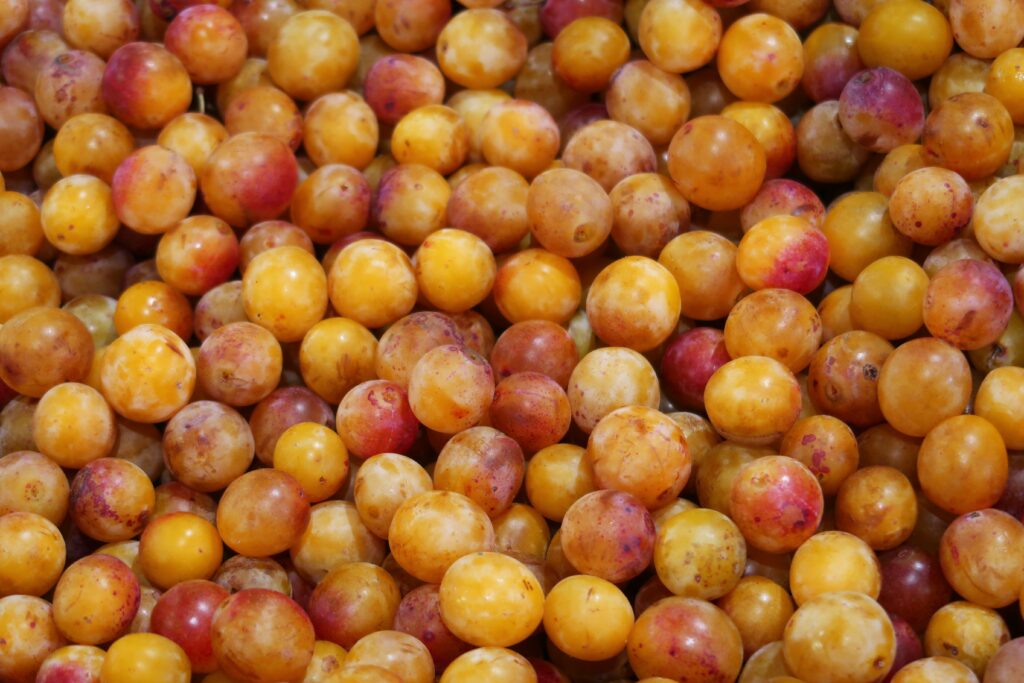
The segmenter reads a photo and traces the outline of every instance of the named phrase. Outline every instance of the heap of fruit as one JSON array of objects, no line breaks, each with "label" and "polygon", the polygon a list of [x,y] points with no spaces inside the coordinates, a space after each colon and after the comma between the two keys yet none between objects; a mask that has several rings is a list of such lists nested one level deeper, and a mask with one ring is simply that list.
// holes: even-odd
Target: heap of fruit
[{"label": "heap of fruit", "polygon": [[1020,683],[1024,678],[1024,506],[1024,47],[1023,0],[347,0],[0,0],[0,683],[666,683]]}]

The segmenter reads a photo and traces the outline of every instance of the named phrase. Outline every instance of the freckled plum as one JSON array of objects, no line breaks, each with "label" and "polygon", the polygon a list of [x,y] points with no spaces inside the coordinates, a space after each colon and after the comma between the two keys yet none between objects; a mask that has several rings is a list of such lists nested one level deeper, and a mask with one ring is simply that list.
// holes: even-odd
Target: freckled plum
[{"label": "freckled plum", "polygon": [[845,85],[840,96],[839,119],[845,132],[858,144],[872,151],[885,153],[900,145],[912,143],[918,139],[924,127],[924,105],[913,83],[898,71],[883,67],[863,71],[853,76]]},{"label": "freckled plum", "polygon": [[631,666],[638,675],[646,677],[661,676],[674,681],[684,677],[704,683],[715,683],[735,680],[741,668],[743,657],[742,641],[738,629],[721,609],[705,601],[682,597],[671,597],[656,603],[640,615],[629,637],[627,649]]},{"label": "freckled plum", "polygon": [[314,629],[309,617],[294,601],[278,592],[259,589],[250,589],[239,592],[224,600],[215,610],[210,628],[212,649],[220,668],[229,675],[260,683],[296,679],[303,675],[313,655],[315,638]]},{"label": "freckled plum", "polygon": [[55,588],[53,596],[53,614],[57,627],[63,635],[76,644],[95,645],[108,642],[127,632],[139,606],[141,593],[138,581],[129,566],[119,559],[106,555],[90,555],[76,562],[68,567]]},{"label": "freckled plum", "polygon": [[607,490],[592,492],[578,499],[566,512],[561,531],[561,547],[570,563],[580,571],[614,582],[621,582],[639,575],[652,562],[655,539],[655,529],[650,514],[639,500],[628,493]]},{"label": "freckled plum", "polygon": [[732,485],[730,508],[734,520],[748,542],[757,549],[776,553],[794,550],[817,530],[823,514],[824,501],[821,488],[814,474],[797,460],[783,456],[772,456],[758,459],[744,466],[738,473]]},{"label": "freckled plum", "polygon": [[977,260],[965,259],[947,264],[931,278],[924,298],[923,313],[925,325],[933,335],[961,349],[976,349],[995,342],[1002,334],[1008,325],[1013,308],[1013,298],[1009,282],[994,265]]},{"label": "freckled plum", "polygon": [[419,424],[410,407],[408,396],[401,386],[386,380],[372,380],[355,386],[345,394],[338,407],[336,422],[338,426],[338,431],[350,453],[362,459],[381,453],[405,454],[410,450],[419,434]]},{"label": "freckled plum", "polygon": [[146,130],[160,128],[187,110],[192,98],[192,86],[187,72],[177,57],[159,44],[144,42],[132,42],[120,47],[111,55],[103,76],[102,87],[103,97],[112,114],[127,125]]}]

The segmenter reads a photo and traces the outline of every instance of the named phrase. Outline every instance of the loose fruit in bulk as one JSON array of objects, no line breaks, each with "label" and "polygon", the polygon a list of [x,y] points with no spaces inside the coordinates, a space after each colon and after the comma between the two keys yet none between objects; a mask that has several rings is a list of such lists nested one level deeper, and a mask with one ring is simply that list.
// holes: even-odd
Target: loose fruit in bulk
[{"label": "loose fruit in bulk", "polygon": [[1016,1],[548,0],[544,2],[265,0],[0,0],[0,546],[0,681],[186,682],[560,683],[1021,681],[1020,654],[1021,384],[1024,236],[1016,127],[1024,118],[1018,67],[1024,16]]}]

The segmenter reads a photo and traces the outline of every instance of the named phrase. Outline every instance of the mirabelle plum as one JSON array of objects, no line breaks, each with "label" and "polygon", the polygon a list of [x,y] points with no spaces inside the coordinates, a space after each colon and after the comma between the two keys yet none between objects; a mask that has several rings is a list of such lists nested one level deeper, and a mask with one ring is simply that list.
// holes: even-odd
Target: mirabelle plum
[{"label": "mirabelle plum", "polygon": [[536,178],[531,184],[527,199],[527,209],[531,232],[536,240],[550,252],[566,258],[582,257],[593,252],[609,237],[612,226],[612,208],[610,199],[600,184],[582,172],[569,168],[560,168],[547,171]]},{"label": "mirabelle plum", "polygon": [[40,216],[43,233],[48,241],[64,253],[77,255],[92,254],[100,250],[113,240],[118,228],[118,218],[115,214],[115,201],[112,197],[111,190],[102,180],[88,175],[73,175],[61,179],[47,192],[40,210]]},{"label": "mirabelle plum", "polygon": [[874,599],[878,598],[882,582],[882,577],[878,560],[871,548],[862,540],[851,534],[840,531],[824,531],[812,536],[795,552],[790,570],[790,587],[797,605],[802,605],[812,599],[824,594],[842,591],[862,593]]},{"label": "mirabelle plum", "polygon": [[[887,356],[877,379],[877,394],[882,413],[891,426],[910,436],[924,436],[934,427],[945,419],[961,414],[968,403],[972,389],[969,364],[961,352],[945,342],[931,337],[907,341]],[[912,400],[911,396],[920,396],[925,394],[930,397],[927,406]],[[913,379],[908,386],[909,377]]]},{"label": "mirabelle plum", "polygon": [[300,484],[291,476],[278,470],[264,469],[249,472],[232,481],[223,494],[218,507],[217,529],[225,544],[238,553],[254,557],[270,556],[290,548],[305,530],[310,520],[309,502]]},{"label": "mirabelle plum", "polygon": [[[938,8],[920,0],[901,0],[896,3],[876,2],[861,23],[857,43],[860,57],[868,67],[884,66],[897,70],[911,80],[916,80],[930,75],[939,69],[948,56],[953,46],[953,33],[946,18]],[[905,45],[916,37],[925,35],[927,39],[919,41],[918,48],[912,54],[898,46]]]},{"label": "mirabelle plum", "polygon": [[64,566],[66,551],[64,540],[56,526],[44,517],[30,512],[11,512],[0,517],[0,538],[7,550],[0,561],[0,597],[16,594],[38,596],[45,594],[57,583]]},{"label": "mirabelle plum", "polygon": [[414,576],[425,581],[440,582],[448,568],[460,557],[474,552],[489,551],[494,542],[493,525],[482,508],[464,495],[448,491],[428,491],[409,498],[395,511],[388,535],[391,551],[401,567]]},{"label": "mirabelle plum", "polygon": [[53,595],[53,619],[61,634],[75,644],[94,645],[108,642],[127,632],[139,606],[141,593],[138,581],[129,566],[119,559],[106,555],[90,555],[79,560],[68,567],[58,582]]},{"label": "mirabelle plum", "polygon": [[35,513],[55,524],[60,524],[64,519],[68,506],[69,483],[64,473],[56,463],[41,454],[31,451],[15,451],[0,458],[0,515],[18,512]]},{"label": "mirabelle plum", "polygon": [[65,177],[80,173],[91,174],[108,184],[112,182],[114,172],[120,164],[135,148],[135,140],[129,129],[117,119],[106,114],[84,113],[71,118],[62,126],[54,139],[53,152],[56,165],[61,174]]},{"label": "mirabelle plum", "polygon": [[[917,471],[922,490],[929,500],[943,510],[955,514],[964,514],[993,506],[1001,496],[1006,485],[1008,474],[1008,462],[1005,446],[999,433],[989,421],[975,415],[955,415],[939,422],[927,432],[918,455]],[[959,484],[952,489],[947,484],[952,476]],[[931,395],[936,396],[937,392],[932,390]]]},{"label": "mirabelle plum", "polygon": [[820,285],[827,273],[830,256],[829,243],[825,235],[802,217],[788,215],[778,215],[763,219],[748,230],[740,242],[736,255],[736,268],[743,282],[754,290],[772,287],[791,289],[802,294],[808,294]]},{"label": "mirabelle plum", "polygon": [[909,172],[897,182],[890,196],[889,209],[893,225],[898,231],[920,244],[937,245],[947,242],[958,234],[970,221],[974,203],[970,188],[965,180],[953,171],[935,167],[926,167]]},{"label": "mirabelle plum", "polygon": [[1024,9],[1013,3],[1002,0],[985,0],[975,3],[953,0],[949,4],[949,19],[952,25],[953,34],[959,46],[972,56],[983,59],[990,59],[1011,48],[1016,48],[1024,37],[1024,28],[1021,23],[1024,19]]},{"label": "mirabelle plum", "polygon": [[657,602],[641,614],[629,636],[627,650],[630,664],[637,675],[644,677],[662,676],[671,680],[679,680],[697,673],[696,681],[733,681],[738,676],[743,660],[743,648],[740,633],[725,612],[708,602],[691,598],[671,597]]},{"label": "mirabelle plum", "polygon": [[0,674],[6,679],[19,683],[31,683],[36,680],[36,673],[48,656],[68,643],[55,624],[54,611],[49,602],[40,598],[22,595],[12,595],[0,599]]},{"label": "mirabelle plum", "polygon": [[240,254],[238,239],[227,223],[213,216],[191,216],[178,223],[161,237],[156,254],[156,266],[162,280],[182,293],[191,296],[199,296],[228,280],[239,264]]},{"label": "mirabelle plum", "polygon": [[308,612],[320,639],[328,640],[349,648],[365,635],[391,627],[401,599],[399,589],[394,579],[384,568],[368,563],[357,562],[341,564],[329,572],[313,591],[309,599]]},{"label": "mirabelle plum", "polygon": [[821,341],[821,320],[813,306],[803,297],[790,290],[782,289],[763,289],[744,298],[734,306],[726,321],[724,339],[730,358],[754,355],[769,356],[781,362],[794,372],[800,372],[809,364]]},{"label": "mirabelle plum", "polygon": [[440,582],[439,603],[443,621],[456,636],[469,643],[486,647],[502,647],[516,644],[530,635],[542,621],[545,601],[542,588],[530,570],[520,562],[506,555],[493,552],[479,552],[464,556],[452,564]]},{"label": "mirabelle plum", "polygon": [[347,478],[349,470],[347,451],[341,438],[331,429],[318,423],[306,422],[289,427],[278,439],[274,452],[274,467],[291,475],[299,482],[311,502],[320,502],[335,494]]},{"label": "mirabelle plum", "polygon": [[192,85],[187,71],[178,58],[160,44],[147,42],[130,42],[119,47],[111,54],[103,76],[102,89],[104,99],[111,113],[127,125],[144,130],[159,129],[187,110],[192,98]]},{"label": "mirabelle plum", "polygon": [[854,534],[876,550],[887,550],[895,547],[909,538],[916,524],[918,507],[913,485],[906,475],[892,467],[869,466],[861,469],[849,476],[840,487],[836,501],[836,524],[839,529]]},{"label": "mirabelle plum", "polygon": [[567,142],[561,159],[566,167],[582,171],[598,182],[609,193],[618,183],[635,174],[655,172],[657,163],[654,150],[640,132],[624,123],[602,119],[587,123],[571,133],[566,131]]},{"label": "mirabelle plum", "polygon": [[691,96],[685,81],[678,75],[664,71],[646,60],[635,60],[627,63],[613,74],[605,95],[605,102],[612,119],[633,127],[646,137],[653,145],[665,145],[670,141],[674,133],[688,117],[690,112]]},{"label": "mirabelle plum", "polygon": [[929,281],[927,274],[917,263],[903,256],[885,256],[864,267],[856,277],[851,293],[850,308],[851,319],[858,329],[869,331],[889,340],[905,338],[917,331],[923,323],[923,304]]},{"label": "mirabelle plum", "polygon": [[297,246],[282,246],[263,252],[251,261],[243,276],[243,303],[247,316],[254,322],[269,330],[279,341],[288,342],[299,341],[323,316],[326,309],[328,297],[328,282],[321,266],[314,256]]},{"label": "mirabelle plum", "polygon": [[592,351],[584,356],[574,368],[570,377],[567,391],[574,421],[581,430],[587,433],[591,432],[601,419],[616,409],[628,406],[643,406],[655,408],[660,404],[660,390],[656,372],[648,360],[638,352],[622,347],[605,347]]},{"label": "mirabelle plum", "polygon": [[721,77],[729,89],[743,100],[759,102],[775,102],[788,96],[800,83],[804,67],[803,47],[795,30],[786,21],[770,14],[754,13],[741,18],[731,24],[722,37],[717,54],[717,67]]},{"label": "mirabelle plum", "polygon": [[[767,166],[765,152],[759,141],[744,125],[724,116],[709,115],[690,120],[677,131],[669,145],[668,170],[678,189],[689,202],[713,211],[738,210],[753,199],[764,180]],[[652,0],[649,9],[660,0]]]},{"label": "mirabelle plum", "polygon": [[929,622],[923,638],[925,654],[931,657],[950,657],[969,667],[979,678],[983,677],[988,663],[1003,644],[1010,640],[1010,634],[1006,623],[996,611],[965,601],[956,601],[948,604],[938,610]]},{"label": "mirabelle plum", "polygon": [[531,663],[523,656],[511,650],[493,647],[481,647],[469,651],[456,658],[446,669],[439,679],[440,683],[471,683],[485,678],[493,683],[538,683],[538,678]]},{"label": "mirabelle plum", "polygon": [[822,594],[800,606],[786,626],[783,649],[786,665],[802,680],[812,680],[827,683],[876,680],[885,675],[892,666],[896,655],[896,637],[892,623],[884,610],[871,598],[860,593],[840,592]]},{"label": "mirabelle plum", "polygon": [[42,135],[45,125],[31,96],[16,88],[10,87],[0,87],[0,112],[7,123],[4,130],[0,132],[0,172],[11,172],[22,168],[30,163],[42,145]]},{"label": "mirabelle plum", "polygon": [[161,596],[152,612],[151,625],[152,632],[170,638],[183,649],[188,657],[193,673],[209,673],[219,668],[212,648],[210,628],[215,609],[231,594],[226,588],[210,581],[194,580],[176,585]]},{"label": "mirabelle plum", "polygon": [[651,563],[655,541],[655,528],[650,514],[638,499],[627,493],[610,490],[587,493],[571,505],[565,514],[560,532],[561,548],[566,558],[578,571],[614,582],[622,582],[638,575]]},{"label": "mirabelle plum", "polygon": [[956,660],[948,657],[934,656],[911,662],[901,669],[890,679],[891,683],[924,683],[934,681],[942,681],[946,683],[976,683],[979,679],[970,668]]},{"label": "mirabelle plum", "polygon": [[527,452],[533,453],[558,442],[565,436],[571,424],[571,408],[565,391],[555,380],[541,373],[525,372],[511,375],[497,384],[489,414],[493,426],[510,436]]},{"label": "mirabelle plum", "polygon": [[986,509],[964,515],[954,520],[943,535],[940,545],[940,559],[944,574],[958,594],[983,607],[998,608],[1011,604],[1021,596],[1021,565],[1024,560],[1020,551],[1024,526],[1012,516],[999,510]]},{"label": "mirabelle plum", "polygon": [[33,417],[33,438],[39,450],[64,467],[78,468],[109,453],[117,440],[117,431],[113,413],[100,393],[87,385],[69,382],[57,386],[47,392],[40,401]]},{"label": "mirabelle plum", "polygon": [[728,517],[714,510],[692,509],[680,513],[664,521],[658,533],[654,553],[654,563],[658,576],[668,589],[677,595],[710,600],[719,598],[733,590],[740,581],[746,562],[746,544],[740,531]]},{"label": "mirabelle plum", "polygon": [[332,568],[347,562],[364,562],[381,563],[385,557],[385,544],[362,523],[355,505],[349,502],[334,500],[314,505],[311,511],[309,524],[289,550],[294,571],[312,584],[321,581]]},{"label": "mirabelle plum", "polygon": [[[544,603],[544,630],[560,650],[573,657],[587,661],[599,661],[608,659],[620,653],[625,647],[629,633],[634,623],[633,610],[627,598],[615,585],[596,577],[579,575],[564,579],[551,589]],[[585,614],[590,618],[579,618]]]},{"label": "mirabelle plum", "polygon": [[544,249],[526,249],[512,255],[498,267],[492,292],[495,303],[501,314],[511,323],[543,320],[563,325],[571,319],[578,309],[582,293],[580,277],[573,263],[566,258]]},{"label": "mirabelle plum", "polygon": [[[413,53],[428,49],[436,43],[439,35],[452,16],[452,8],[450,3],[433,0],[382,0],[374,5],[374,22],[377,32],[387,45],[397,51]],[[409,21],[409,16],[415,16],[418,20],[414,22]]]},{"label": "mirabelle plum", "polygon": [[870,156],[870,152],[854,142],[844,130],[839,117],[840,105],[839,100],[825,100],[804,113],[796,127],[797,143],[797,159],[799,167],[811,180],[822,183],[843,183],[853,180]]},{"label": "mirabelle plum", "polygon": [[160,325],[142,324],[130,329],[108,346],[103,356],[100,372],[101,390],[111,407],[120,415],[136,422],[154,423],[166,420],[188,403],[195,385],[196,372],[194,359],[186,344],[172,331]]},{"label": "mirabelle plum", "polygon": [[[954,171],[969,181],[982,179],[996,172],[1009,158],[1014,136],[1013,122],[1008,111],[999,100],[985,93],[966,92],[949,98],[932,110],[926,121],[923,135],[924,157],[930,163]],[[901,0],[897,5],[920,4],[919,0]]]},{"label": "mirabelle plum", "polygon": [[100,680],[100,673],[106,654],[105,650],[92,646],[70,645],[54,650],[43,660],[35,679],[39,683],[63,683],[67,676],[74,675],[80,676],[89,683]]},{"label": "mirabelle plum", "polygon": [[10,43],[10,47],[0,59],[0,68],[3,72],[7,84],[31,93],[39,73],[52,63],[55,57],[70,50],[69,46],[58,32],[45,27],[32,27],[13,37]]},{"label": "mirabelle plum", "polygon": [[210,156],[199,179],[204,200],[212,213],[235,227],[243,227],[278,217],[288,207],[298,183],[298,166],[291,148],[277,137],[257,132],[243,132],[232,136],[218,146]]},{"label": "mirabelle plum", "polygon": [[799,384],[788,369],[776,360],[762,356],[747,356],[730,361],[718,369],[710,378],[705,389],[704,398],[709,418],[719,432],[727,438],[752,445],[768,444],[778,440],[798,418],[802,402]]},{"label": "mirabelle plum", "polygon": [[888,203],[881,192],[851,192],[839,198],[830,206],[821,228],[829,243],[830,269],[845,280],[854,281],[861,272],[875,261],[888,256],[910,257],[913,245],[910,239],[893,224]]},{"label": "mirabelle plum", "polygon": [[986,189],[977,200],[972,223],[974,235],[982,249],[990,256],[1004,263],[1024,263],[1024,234],[1018,212],[1021,202],[1021,194],[1024,190],[1024,179],[1017,176],[1012,176],[998,180]]},{"label": "mirabelle plum", "polygon": [[726,316],[738,299],[745,287],[736,268],[736,246],[723,236],[710,231],[697,230],[679,235],[664,247],[658,259],[674,276],[679,287],[681,304],[681,314],[699,320],[716,320]]},{"label": "mirabelle plum", "polygon": [[779,447],[781,454],[791,457],[801,462],[817,476],[825,496],[836,495],[845,479],[856,471],[859,460],[857,440],[849,426],[841,420],[830,415],[815,415],[799,419],[784,436]]},{"label": "mirabelle plum", "polygon": [[1024,390],[1024,372],[1019,368],[1010,366],[995,369],[988,373],[978,389],[974,403],[974,414],[987,420],[998,430],[1008,449],[1018,450],[1024,447],[1024,437],[1018,412],[1021,404],[1016,397]]},{"label": "mirabelle plum", "polygon": [[[792,599],[784,588],[770,579],[756,575],[749,575],[740,580],[731,592],[721,598],[717,604],[729,616],[739,629],[748,663],[754,661],[754,654],[771,643],[780,641],[784,633],[784,629],[795,608]],[[740,680],[747,680],[741,676]]]},{"label": "mirabelle plum", "polygon": [[106,108],[101,91],[101,81],[105,65],[104,61],[93,53],[80,50],[68,50],[52,56],[50,61],[42,65],[32,82],[28,84],[28,92],[35,94],[35,100],[41,115],[52,128],[58,129],[73,116],[84,113],[106,113]]},{"label": "mirabelle plum", "polygon": [[208,115],[192,112],[188,112],[173,119],[162,128],[156,143],[176,153],[191,166],[197,178],[200,176],[210,156],[218,145],[230,136],[221,122]]},{"label": "mirabelle plum", "polygon": [[223,552],[221,540],[213,524],[199,516],[186,512],[177,512],[162,515],[147,526],[140,540],[139,559],[146,577],[158,587],[165,589],[185,581],[210,578],[220,565]]},{"label": "mirabelle plum", "polygon": [[308,101],[343,88],[355,71],[358,64],[359,46],[358,37],[351,24],[332,12],[314,9],[293,15],[283,22],[269,45],[267,53],[268,72],[275,83],[294,98]]},{"label": "mirabelle plum", "polygon": [[[278,562],[268,558],[252,558],[239,555],[228,559],[214,575],[213,580],[216,584],[232,593],[251,588],[263,588],[280,592],[286,595],[291,594],[294,574],[290,575]],[[296,590],[300,590],[300,585],[296,580]]]},{"label": "mirabelle plum", "polygon": [[297,679],[304,674],[314,652],[315,637],[313,625],[303,609],[294,601],[278,592],[261,589],[249,589],[235,593],[218,606],[212,620],[211,635],[213,651],[222,670],[230,676],[260,683]]},{"label": "mirabelle plum", "polygon": [[12,255],[32,256],[39,251],[44,239],[39,210],[29,197],[20,193],[0,190],[0,258]]},{"label": "mirabelle plum", "polygon": [[186,297],[167,283],[157,280],[147,280],[128,286],[118,299],[114,314],[114,323],[116,332],[122,335],[137,326],[144,324],[154,324],[167,328],[183,340],[191,338],[193,326],[192,312],[190,304]]},{"label": "mirabelle plum", "polygon": [[493,399],[494,385],[493,371],[487,361],[474,352],[456,345],[438,346],[428,352],[416,363],[409,380],[409,399],[411,408],[417,419],[427,427],[445,433],[454,434],[475,424],[485,415]]},{"label": "mirabelle plum", "polygon": [[711,61],[722,37],[722,20],[715,8],[701,0],[652,0],[643,6],[637,29],[639,45],[647,57],[656,66],[671,73],[685,73],[695,70]]},{"label": "mirabelle plum", "polygon": [[761,457],[742,466],[736,474],[731,486],[729,508],[734,521],[750,545],[766,552],[779,553],[794,550],[814,534],[822,518],[824,505],[824,498],[816,477],[798,461],[785,456]]},{"label": "mirabelle plum", "polygon": [[187,683],[191,680],[191,667],[185,651],[171,639],[153,633],[132,633],[117,640],[110,647],[104,660],[100,675],[102,681],[113,683]]},{"label": "mirabelle plum", "polygon": [[612,411],[597,423],[590,435],[587,448],[587,457],[593,470],[595,483],[598,488],[613,489],[631,494],[650,509],[660,508],[679,495],[690,474],[690,457],[682,430],[675,421],[656,410],[640,406],[629,406]]},{"label": "mirabelle plum", "polygon": [[551,114],[541,105],[525,99],[513,99],[496,102],[489,108],[479,127],[479,138],[480,152],[485,160],[492,165],[507,167],[530,180],[550,167],[558,154],[561,138],[557,124]]},{"label": "mirabelle plum", "polygon": [[366,635],[354,644],[344,660],[345,668],[358,667],[378,667],[399,677],[404,683],[432,683],[434,679],[434,666],[429,651],[423,643],[413,636],[394,630],[386,630]]},{"label": "mirabelle plum", "polygon": [[348,91],[325,94],[316,100],[306,109],[303,130],[303,144],[306,152],[314,163],[319,166],[331,163],[346,164],[358,169],[366,169],[374,158],[379,139],[379,130],[377,120],[370,106],[356,93]]}]

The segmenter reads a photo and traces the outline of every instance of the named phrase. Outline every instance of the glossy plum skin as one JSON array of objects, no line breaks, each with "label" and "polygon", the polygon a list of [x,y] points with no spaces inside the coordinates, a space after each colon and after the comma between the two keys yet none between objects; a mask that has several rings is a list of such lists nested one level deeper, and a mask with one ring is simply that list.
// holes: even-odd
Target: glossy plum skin
[{"label": "glossy plum skin", "polygon": [[952,590],[944,577],[937,558],[918,547],[905,545],[880,555],[882,571],[882,588],[878,600],[887,610],[903,618],[918,632],[923,632],[933,613],[952,599]]},{"label": "glossy plum skin", "polygon": [[641,573],[651,562],[655,536],[654,525],[647,511],[636,498],[626,493],[611,491],[597,491],[584,496],[571,506],[563,520],[562,548],[571,563],[584,571],[614,582],[629,579]]},{"label": "glossy plum skin", "polygon": [[211,673],[217,669],[218,665],[212,646],[210,630],[213,616],[217,608],[230,594],[227,589],[213,582],[197,580],[178,584],[161,596],[153,610],[151,621],[152,632],[169,638],[177,643],[188,655],[193,671],[199,673]]},{"label": "glossy plum skin", "polygon": [[839,99],[840,104],[839,117],[845,131],[856,142],[862,146],[877,152],[887,152],[902,144],[916,142],[924,127],[924,105],[911,81],[895,70],[881,67],[863,71],[853,76],[846,84]]},{"label": "glossy plum skin", "polygon": [[815,532],[823,514],[824,500],[818,480],[804,465],[784,455],[758,459],[742,468],[732,486],[730,502],[733,517],[748,542],[756,548],[770,552],[783,552],[795,549]]},{"label": "glossy plum skin", "polygon": [[704,388],[715,371],[731,359],[726,347],[723,333],[715,328],[695,328],[685,332],[670,340],[663,354],[660,368],[667,391],[683,408],[701,410],[704,406]]}]

